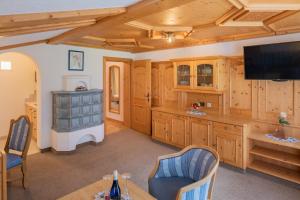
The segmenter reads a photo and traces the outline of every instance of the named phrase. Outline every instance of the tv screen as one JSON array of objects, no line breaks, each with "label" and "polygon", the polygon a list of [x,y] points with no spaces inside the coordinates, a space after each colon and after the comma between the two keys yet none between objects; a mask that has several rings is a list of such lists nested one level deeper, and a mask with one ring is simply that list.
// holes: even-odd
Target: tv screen
[{"label": "tv screen", "polygon": [[256,80],[300,80],[300,42],[287,42],[289,43],[270,44],[266,45],[250,46],[244,47],[244,53],[245,75],[245,79]]}]

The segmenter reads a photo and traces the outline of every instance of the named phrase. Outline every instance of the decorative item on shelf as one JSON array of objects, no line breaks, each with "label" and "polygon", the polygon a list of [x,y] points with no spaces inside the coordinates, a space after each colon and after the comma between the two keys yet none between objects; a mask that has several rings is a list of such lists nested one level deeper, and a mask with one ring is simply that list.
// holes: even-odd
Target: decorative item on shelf
[{"label": "decorative item on shelf", "polygon": [[79,80],[78,85],[75,89],[75,91],[87,91],[88,90],[87,85],[84,81],[80,81]]},{"label": "decorative item on shelf", "polygon": [[275,134],[274,132],[273,136],[281,139],[287,139],[285,135],[284,128],[287,125],[289,125],[289,123],[287,119],[287,113],[285,112],[280,112],[280,116],[278,118],[278,122],[279,124],[275,130]]},{"label": "decorative item on shelf", "polygon": [[84,52],[82,51],[69,50],[68,57],[68,70],[73,71],[83,71],[84,69]]},{"label": "decorative item on shelf", "polygon": [[205,106],[205,102],[195,102],[194,104],[193,102],[191,109],[188,110],[187,113],[188,114],[201,116],[206,115],[206,113],[202,111],[201,112],[201,107],[204,107]]}]

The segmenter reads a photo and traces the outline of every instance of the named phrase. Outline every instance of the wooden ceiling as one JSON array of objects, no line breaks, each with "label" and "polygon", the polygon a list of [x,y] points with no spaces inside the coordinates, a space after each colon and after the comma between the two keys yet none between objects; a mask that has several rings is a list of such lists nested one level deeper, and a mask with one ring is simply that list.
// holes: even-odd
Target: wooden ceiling
[{"label": "wooden ceiling", "polygon": [[[134,52],[140,52],[205,44],[226,41],[238,40],[252,38],[300,32],[300,0],[145,0],[125,8],[111,8],[90,10],[44,13],[26,14],[6,16],[0,16],[0,36],[7,37],[17,35],[69,28],[70,30],[53,38],[46,40],[47,44],[65,44]],[[172,42],[168,42],[166,38],[170,38]],[[0,47],[1,50],[6,47]]]}]

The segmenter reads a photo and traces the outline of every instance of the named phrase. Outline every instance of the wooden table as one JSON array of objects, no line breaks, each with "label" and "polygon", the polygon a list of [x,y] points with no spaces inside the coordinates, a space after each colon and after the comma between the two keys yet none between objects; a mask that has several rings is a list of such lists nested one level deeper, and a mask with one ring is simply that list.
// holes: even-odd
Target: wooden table
[{"label": "wooden table", "polygon": [[[108,183],[103,180],[101,180],[94,183],[75,191],[69,194],[58,199],[59,200],[94,200],[95,198],[94,199],[95,194],[101,191],[105,190],[106,185],[110,185],[107,187],[111,188],[112,183]],[[156,200],[156,199],[132,182],[133,181],[128,180],[127,184],[128,184],[129,195],[131,196],[133,200]],[[125,182],[121,179],[119,182],[122,191],[124,183]]]}]

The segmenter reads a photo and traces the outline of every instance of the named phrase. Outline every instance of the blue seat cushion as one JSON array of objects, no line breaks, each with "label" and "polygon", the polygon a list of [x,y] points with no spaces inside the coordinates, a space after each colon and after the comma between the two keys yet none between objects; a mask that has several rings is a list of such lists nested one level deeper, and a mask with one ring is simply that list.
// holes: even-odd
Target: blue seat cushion
[{"label": "blue seat cushion", "polygon": [[10,169],[19,165],[21,165],[22,161],[22,160],[21,156],[20,156],[13,154],[8,153],[7,156],[7,169]]},{"label": "blue seat cushion", "polygon": [[167,178],[153,178],[149,180],[149,193],[153,196],[158,200],[176,200],[177,193],[179,192],[179,189],[195,182],[193,179],[180,177],[169,177]]}]

